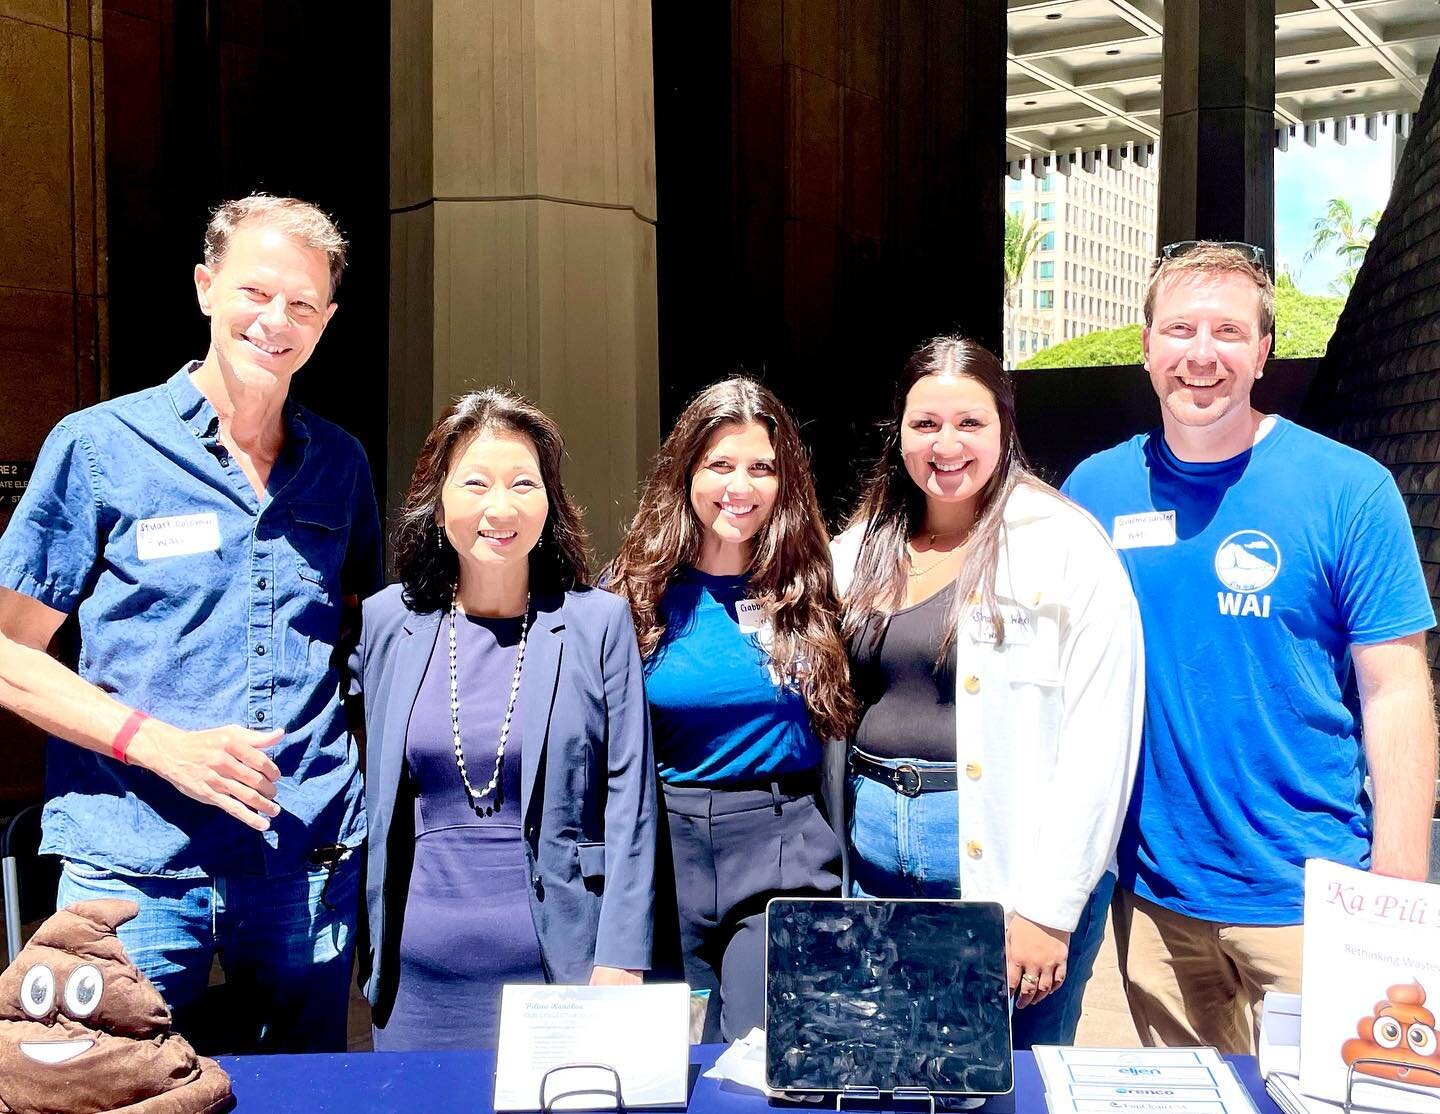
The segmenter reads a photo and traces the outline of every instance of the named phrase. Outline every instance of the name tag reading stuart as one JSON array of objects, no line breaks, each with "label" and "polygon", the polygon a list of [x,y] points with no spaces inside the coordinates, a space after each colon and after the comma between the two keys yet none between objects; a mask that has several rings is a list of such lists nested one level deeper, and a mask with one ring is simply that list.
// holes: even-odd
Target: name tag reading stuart
[{"label": "name tag reading stuart", "polygon": [[769,628],[769,620],[762,601],[745,599],[736,602],[736,611],[740,629],[742,633],[759,635]]},{"label": "name tag reading stuart", "polygon": [[194,514],[162,517],[140,520],[136,527],[137,556],[143,561],[218,551],[221,542],[217,516],[213,511]]},{"label": "name tag reading stuart", "polygon": [[[1003,623],[1004,643],[1008,645],[1029,645],[1034,639],[1034,619],[1032,614],[1024,608],[1016,606],[1003,607],[999,609]],[[995,644],[999,641],[990,609],[976,608],[970,612],[970,635],[973,642]]]},{"label": "name tag reading stuart", "polygon": [[1117,549],[1124,549],[1173,546],[1177,542],[1176,523],[1176,512],[1172,510],[1162,510],[1115,516],[1113,523],[1112,540]]},{"label": "name tag reading stuart", "polygon": [[622,1097],[624,1108],[685,1107],[688,1080],[690,990],[682,983],[629,986],[504,985],[502,993],[493,1108],[496,1112],[550,1110],[614,1110]]}]

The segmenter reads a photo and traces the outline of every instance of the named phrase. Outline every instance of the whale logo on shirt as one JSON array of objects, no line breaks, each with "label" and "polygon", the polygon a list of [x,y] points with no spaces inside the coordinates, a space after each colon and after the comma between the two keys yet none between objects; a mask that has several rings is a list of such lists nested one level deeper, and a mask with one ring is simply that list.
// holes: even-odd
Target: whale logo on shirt
[{"label": "whale logo on shirt", "polygon": [[1271,584],[1278,574],[1281,563],[1280,551],[1274,541],[1264,533],[1253,530],[1242,530],[1231,534],[1219,545],[1214,562],[1215,573],[1221,582],[1233,592],[1246,593],[1259,592]]}]

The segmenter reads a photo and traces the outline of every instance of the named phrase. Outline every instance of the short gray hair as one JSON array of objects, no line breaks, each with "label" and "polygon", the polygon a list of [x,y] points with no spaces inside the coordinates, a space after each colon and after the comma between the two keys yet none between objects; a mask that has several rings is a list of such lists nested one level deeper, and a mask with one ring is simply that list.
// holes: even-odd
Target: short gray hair
[{"label": "short gray hair", "polygon": [[215,209],[205,231],[204,242],[205,265],[216,270],[223,264],[231,236],[242,223],[255,221],[281,232],[308,247],[323,251],[328,258],[330,283],[329,300],[333,300],[343,273],[348,245],[334,220],[316,205],[294,197],[279,197],[263,193],[255,193],[246,197],[225,202]]}]

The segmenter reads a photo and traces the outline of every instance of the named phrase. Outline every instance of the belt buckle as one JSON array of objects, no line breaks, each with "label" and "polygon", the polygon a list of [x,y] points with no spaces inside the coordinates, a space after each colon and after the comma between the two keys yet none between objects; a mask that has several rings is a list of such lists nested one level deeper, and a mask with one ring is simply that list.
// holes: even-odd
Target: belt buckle
[{"label": "belt buckle", "polygon": [[921,795],[922,784],[922,777],[920,771],[914,766],[907,763],[893,768],[892,781],[897,792],[912,799]]}]

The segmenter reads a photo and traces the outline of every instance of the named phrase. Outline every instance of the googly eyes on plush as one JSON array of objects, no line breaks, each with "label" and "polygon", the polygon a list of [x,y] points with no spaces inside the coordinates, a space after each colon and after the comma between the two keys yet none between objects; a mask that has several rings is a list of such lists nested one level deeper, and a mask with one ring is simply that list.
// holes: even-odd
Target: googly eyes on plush
[{"label": "googly eyes on plush", "polygon": [[55,999],[55,978],[50,968],[42,964],[37,964],[29,969],[22,980],[20,992],[21,1006],[30,1017],[38,1019],[46,1016],[51,1012]]},{"label": "googly eyes on plush", "polygon": [[85,1018],[92,1014],[99,1004],[103,989],[103,979],[98,969],[94,965],[85,964],[75,969],[66,982],[64,993],[64,1012],[72,1018]]},{"label": "googly eyes on plush", "polygon": [[1396,1018],[1382,1016],[1376,1019],[1373,1030],[1375,1042],[1384,1048],[1391,1049],[1398,1047],[1404,1035],[1404,1031],[1400,1022]]},{"label": "googly eyes on plush", "polygon": [[1411,1050],[1422,1056],[1430,1056],[1435,1054],[1437,1043],[1435,1030],[1430,1027],[1418,1022],[1410,1025],[1406,1033],[1407,1042]]}]

